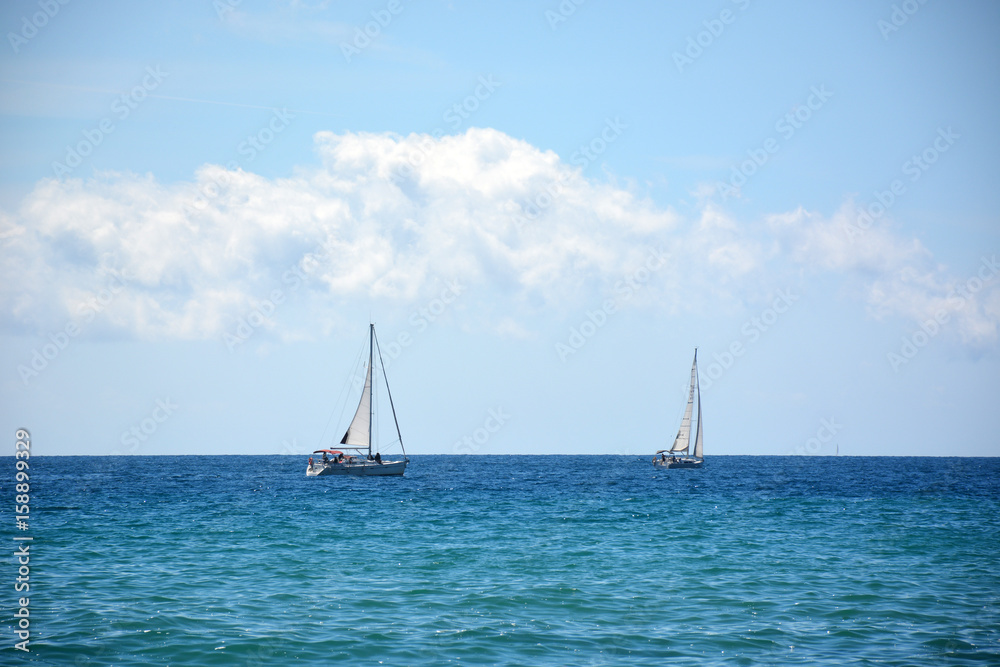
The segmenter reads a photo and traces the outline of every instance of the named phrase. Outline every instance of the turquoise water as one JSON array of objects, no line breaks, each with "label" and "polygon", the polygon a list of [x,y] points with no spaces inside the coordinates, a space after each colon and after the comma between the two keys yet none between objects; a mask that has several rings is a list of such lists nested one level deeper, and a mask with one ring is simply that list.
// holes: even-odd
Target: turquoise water
[{"label": "turquoise water", "polygon": [[[664,665],[1000,664],[1000,459],[796,457],[710,457],[703,470],[654,470],[645,456],[414,456],[404,478],[305,478],[305,457],[33,457],[32,481],[31,560],[31,654],[13,651],[13,588],[4,584],[7,626],[0,662],[66,665],[133,665],[439,664]],[[12,500],[13,462],[8,461],[0,492]],[[2,509],[4,526],[13,526],[13,506]],[[10,558],[3,574],[13,583],[17,567]]]}]

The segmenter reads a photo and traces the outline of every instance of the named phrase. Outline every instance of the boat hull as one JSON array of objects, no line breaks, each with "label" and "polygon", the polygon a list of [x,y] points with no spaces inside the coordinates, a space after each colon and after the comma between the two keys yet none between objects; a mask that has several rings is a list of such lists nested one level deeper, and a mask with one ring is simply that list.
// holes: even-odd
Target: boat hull
[{"label": "boat hull", "polygon": [[669,460],[665,461],[658,459],[654,459],[653,463],[654,467],[659,468],[671,469],[680,468],[701,468],[703,464],[703,459],[679,459],[672,461]]},{"label": "boat hull", "polygon": [[344,475],[363,476],[403,476],[408,460],[401,461],[386,461],[380,464],[375,462],[367,461],[351,464],[331,463],[325,464],[319,463],[307,467],[306,476]]}]

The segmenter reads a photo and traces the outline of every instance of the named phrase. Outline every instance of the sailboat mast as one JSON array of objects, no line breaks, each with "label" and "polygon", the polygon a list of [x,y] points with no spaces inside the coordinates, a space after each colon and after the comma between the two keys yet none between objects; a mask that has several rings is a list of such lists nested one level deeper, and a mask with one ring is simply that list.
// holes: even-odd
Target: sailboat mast
[{"label": "sailboat mast", "polygon": [[694,454],[697,458],[699,454],[698,449],[699,440],[701,436],[701,411],[700,388],[700,379],[697,370],[697,346],[694,351],[693,372],[697,397],[697,404],[698,416],[696,424]]},{"label": "sailboat mast", "polygon": [[375,375],[373,371],[373,358],[374,324],[370,322],[370,343],[369,366],[369,372],[371,379],[369,386],[369,413],[368,436],[368,457],[371,458],[372,428],[374,404],[372,400],[373,396]]},{"label": "sailboat mast", "polygon": [[697,404],[698,415],[697,420],[694,453],[695,458],[699,459],[703,458],[703,452],[702,411],[700,393],[700,377],[697,372],[697,347],[695,353],[694,365],[696,382]]}]

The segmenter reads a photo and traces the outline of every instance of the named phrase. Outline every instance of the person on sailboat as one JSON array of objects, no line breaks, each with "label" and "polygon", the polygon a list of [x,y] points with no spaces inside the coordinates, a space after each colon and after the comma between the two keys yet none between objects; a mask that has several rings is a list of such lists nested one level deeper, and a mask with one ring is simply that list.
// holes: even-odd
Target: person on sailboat
[{"label": "person on sailboat", "polygon": [[309,457],[308,464],[310,470],[313,469],[314,466],[313,459],[312,457]]},{"label": "person on sailboat", "polygon": [[382,464],[382,460],[380,455],[381,454],[377,452],[375,455],[374,459],[376,463],[380,465]]},{"label": "person on sailboat", "polygon": [[327,465],[329,462],[329,460],[326,452],[324,451],[322,455],[322,460],[324,465]]}]

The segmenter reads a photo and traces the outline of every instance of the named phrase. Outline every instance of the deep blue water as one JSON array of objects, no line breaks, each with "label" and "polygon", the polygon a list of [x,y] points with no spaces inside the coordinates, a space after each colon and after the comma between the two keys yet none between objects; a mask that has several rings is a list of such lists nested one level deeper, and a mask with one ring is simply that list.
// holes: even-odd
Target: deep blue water
[{"label": "deep blue water", "polygon": [[13,650],[16,563],[9,557],[1,573],[6,624],[0,662],[69,665],[473,664],[886,665],[1000,664],[1000,459],[710,456],[703,470],[654,470],[645,456],[414,456],[404,478],[305,478],[305,457],[205,457],[32,457],[31,522],[26,534],[13,530],[13,458],[6,461],[0,488],[5,539],[11,553],[14,534],[31,535],[31,654]]}]

